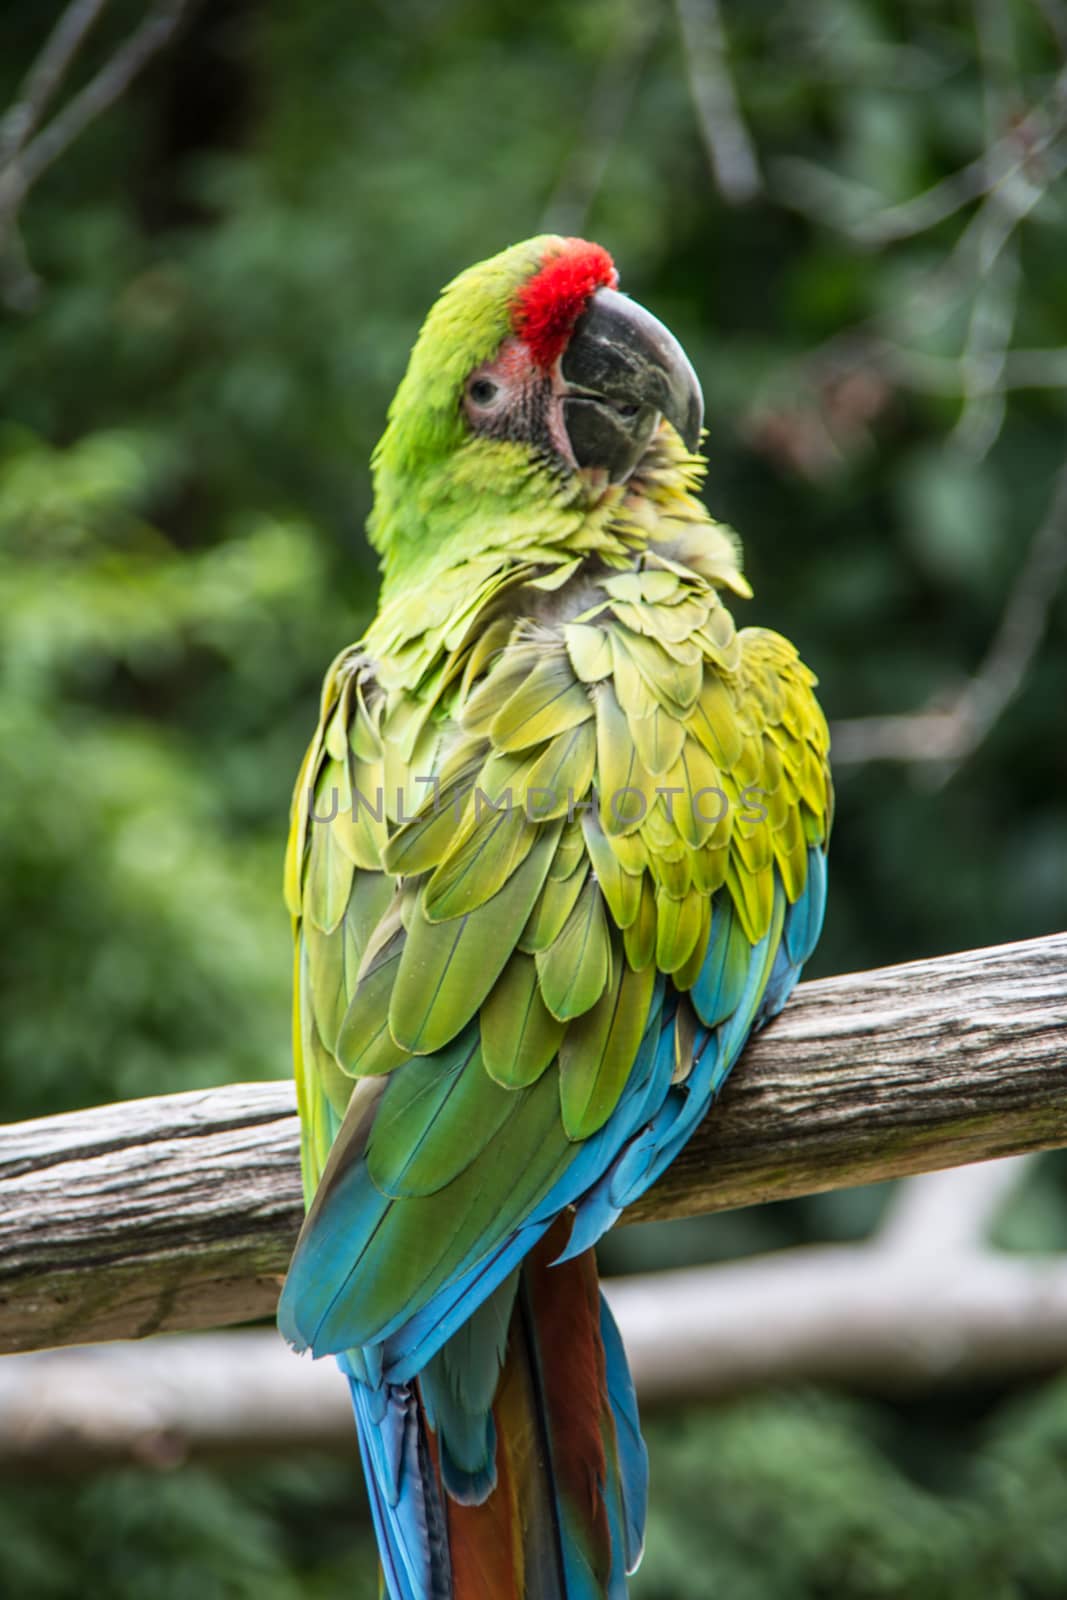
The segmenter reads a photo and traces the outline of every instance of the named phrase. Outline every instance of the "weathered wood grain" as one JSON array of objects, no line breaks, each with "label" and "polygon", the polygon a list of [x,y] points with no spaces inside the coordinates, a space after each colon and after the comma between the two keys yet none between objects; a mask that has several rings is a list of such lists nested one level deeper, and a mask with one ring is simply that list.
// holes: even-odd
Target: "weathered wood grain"
[{"label": "weathered wood grain", "polygon": [[[631,1221],[708,1212],[1067,1143],[1067,934],[802,985],[786,1011],[747,1051],[716,1109],[665,1178],[631,1213]],[[267,1083],[126,1103],[10,1127],[0,1137],[0,1349],[8,1351],[234,1323],[270,1314],[299,1223],[300,1204],[293,1097],[289,1084]]]}]

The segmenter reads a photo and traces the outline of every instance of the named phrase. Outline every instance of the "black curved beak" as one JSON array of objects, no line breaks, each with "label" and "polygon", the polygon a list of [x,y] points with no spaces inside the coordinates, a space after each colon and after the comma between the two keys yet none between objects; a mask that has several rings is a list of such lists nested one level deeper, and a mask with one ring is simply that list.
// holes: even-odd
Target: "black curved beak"
[{"label": "black curved beak", "polygon": [[564,422],[578,466],[605,468],[613,482],[624,482],[634,470],[662,417],[668,419],[691,451],[699,444],[703,418],[703,398],[698,379],[682,347],[670,331],[638,303],[608,288],[598,289],[576,326],[561,361]]}]

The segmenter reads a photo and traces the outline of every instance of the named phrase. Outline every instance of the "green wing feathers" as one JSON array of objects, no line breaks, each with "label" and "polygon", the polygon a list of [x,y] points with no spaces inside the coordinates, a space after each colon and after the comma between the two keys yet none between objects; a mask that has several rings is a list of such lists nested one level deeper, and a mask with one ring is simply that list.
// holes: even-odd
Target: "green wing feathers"
[{"label": "green wing feathers", "polygon": [[314,1189],[354,1082],[420,1057],[427,1063],[373,1132],[369,1170],[392,1193],[428,1193],[454,1179],[472,1126],[490,1136],[508,1119],[517,1097],[551,1071],[567,1139],[584,1139],[605,1123],[621,1094],[648,1016],[657,970],[685,991],[700,973],[724,894],[749,947],[771,926],[778,880],[793,903],[804,889],[808,846],[826,839],[830,814],[826,727],[811,691],[815,680],[787,641],[762,629],[737,630],[719,592],[724,582],[744,591],[725,536],[706,523],[700,545],[684,517],[625,570],[524,569],[525,585],[500,589],[444,645],[436,634],[411,653],[400,682],[394,660],[385,671],[369,643],[338,658],[326,679],[320,722],[297,783],[285,885],[297,932],[297,1050],[306,1182]]}]

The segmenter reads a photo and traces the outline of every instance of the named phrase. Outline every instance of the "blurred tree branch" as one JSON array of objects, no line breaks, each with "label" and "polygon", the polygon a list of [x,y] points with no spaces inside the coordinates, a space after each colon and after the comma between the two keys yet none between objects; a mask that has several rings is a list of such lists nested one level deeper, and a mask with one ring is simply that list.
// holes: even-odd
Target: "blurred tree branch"
[{"label": "blurred tree branch", "polygon": [[[1000,131],[996,122],[1006,116],[1003,100],[987,86],[997,50],[987,41],[982,51],[985,89],[983,100],[989,146],[978,158],[908,201],[886,206],[851,180],[800,158],[781,158],[770,166],[773,198],[859,244],[876,247],[925,234],[975,201],[979,203],[947,255],[919,271],[908,290],[888,307],[840,331],[792,363],[793,383],[812,391],[859,371],[885,370],[887,377],[908,370],[914,386],[923,388],[935,362],[938,393],[959,393],[965,402],[955,441],[966,444],[970,425],[963,422],[978,396],[996,397],[1005,386],[1019,387],[1036,370],[1046,387],[1059,369],[1055,359],[1012,368],[1014,352],[1010,350],[1018,272],[1015,258],[997,277],[997,267],[1019,228],[1067,168],[1067,65],[1062,66],[1047,96]],[[908,347],[908,337],[937,328],[970,295],[973,299],[966,344],[958,358],[934,357]],[[972,447],[992,444],[988,428],[971,441]],[[1052,352],[1019,352],[1044,358]]]},{"label": "blurred tree branch", "polygon": [[1062,56],[1067,57],[1067,8],[1058,0],[1036,0],[1039,8]]},{"label": "blurred tree branch", "polygon": [[[845,328],[790,363],[791,383],[810,389],[858,370],[877,369],[887,350],[896,349],[895,360],[910,359],[915,352],[900,344],[909,334],[936,329],[989,276],[1018,227],[1046,195],[1051,185],[1067,171],[1067,141],[1048,147],[1037,182],[1025,177],[1008,198],[997,187],[986,193],[947,256],[920,270],[907,290],[891,306]],[[967,394],[961,358],[935,358],[952,364],[956,374],[955,393]],[[1063,119],[1067,127],[1067,68],[1063,75]],[[930,359],[918,352],[918,363]]]},{"label": "blurred tree branch", "polygon": [[[872,346],[872,359],[898,387],[951,397],[962,394],[963,385],[959,359],[906,349],[884,338]],[[1067,346],[1040,349],[1015,348],[1005,352],[997,382],[1001,392],[1031,388],[1067,388]]]},{"label": "blurred tree branch", "polygon": [[169,43],[196,0],[156,0],[140,24],[80,90],[42,128],[40,124],[49,102],[64,80],[90,30],[106,7],[107,0],[70,0],[28,72],[14,102],[0,122],[0,294],[11,309],[26,310],[33,306],[40,288],[28,261],[18,228],[19,210],[29,192],[45,171],[80,137],[87,127],[122,96],[149,61]]},{"label": "blurred tree branch", "polygon": [[61,82],[86,36],[109,0],[73,0],[61,16],[25,77],[14,102],[0,122],[0,172],[16,157],[38,125],[51,97]]},{"label": "blurred tree branch", "polygon": [[865,247],[882,247],[926,232],[1020,177],[1025,178],[1054,146],[1067,125],[1067,65],[1058,74],[1047,97],[1015,120],[974,160],[909,199],[886,205],[871,191],[839,174],[801,157],[779,157],[769,165],[773,198]]},{"label": "blurred tree branch", "polygon": [[[1028,188],[1024,175],[1018,172],[1006,177],[992,189],[985,207],[978,245],[979,261],[990,252],[985,239],[993,246],[1002,220],[1007,233],[999,255],[980,276],[973,299],[960,365],[963,378],[963,407],[949,441],[975,461],[984,458],[1000,434],[1007,410],[1001,377],[1016,323],[1021,268],[1016,230]],[[1011,126],[1020,97],[1011,16],[999,0],[974,0],[975,25],[982,67],[983,111],[987,144],[992,147],[1004,125]],[[1061,122],[1067,104],[1060,104]]]},{"label": "blurred tree branch", "polygon": [[589,212],[599,192],[613,152],[623,132],[645,63],[662,25],[662,14],[654,5],[628,12],[626,24],[620,27],[613,49],[603,58],[591,88],[583,126],[546,207],[541,226],[543,231],[580,236],[585,230]]},{"label": "blurred tree branch", "polygon": [[[975,202],[979,202],[946,256],[923,268],[894,304],[835,335],[794,364],[792,382],[814,398],[802,420],[757,407],[750,430],[768,449],[785,451],[800,467],[814,470],[837,454],[838,412],[854,402],[860,407],[852,434],[862,427],[864,396],[870,387],[875,409],[885,403],[878,383],[961,397],[962,406],[947,445],[975,462],[987,455],[1003,428],[1009,389],[1067,386],[1067,351],[1012,349],[1021,282],[1019,230],[1067,168],[1067,65],[1060,68],[1047,95],[1022,112],[1010,22],[1001,6],[974,0],[986,148],[976,159],[907,201],[885,206],[851,180],[798,158],[778,161],[770,167],[774,198],[866,247],[879,247],[926,233]],[[934,784],[941,784],[978,748],[1020,689],[1045,635],[1049,613],[1067,564],[1067,466],[1058,477],[1049,509],[1015,578],[983,662],[961,688],[939,692],[921,711],[839,721],[833,728],[835,765],[842,768],[884,759],[931,767]],[[969,302],[965,337],[957,358],[931,354],[914,345]],[[1064,32],[1058,6],[1045,11],[1057,40]]]},{"label": "blurred tree branch", "polygon": [[1020,1183],[1034,1158],[1022,1155],[953,1169],[917,1174],[896,1184],[872,1243],[879,1250],[910,1255],[950,1255],[954,1257],[981,1250],[999,1212]]},{"label": "blurred tree branch", "polygon": [[691,98],[711,169],[722,198],[731,206],[749,203],[763,192],[763,181],[756,150],[744,120],[729,67],[726,38],[718,0],[675,0],[675,9]]},{"label": "blurred tree branch", "polygon": [[[642,1407],[735,1395],[759,1386],[823,1381],[882,1393],[1024,1377],[1058,1367],[1067,1338],[1067,1267],[1057,1258],[1015,1258],[974,1250],[900,1251],[889,1261],[872,1245],[798,1247],[723,1265],[605,1280],[605,1291],[621,1328]],[[166,1469],[192,1457],[286,1454],[298,1449],[328,1449],[354,1455],[354,1436],[348,1390],[332,1361],[297,1361],[273,1329],[163,1336],[137,1344],[111,1344],[7,1357],[0,1367],[0,1467],[70,1473],[122,1461]]]},{"label": "blurred tree branch", "polygon": [[979,746],[1018,693],[1043,641],[1051,608],[1067,568],[1067,464],[1058,475],[1050,505],[1010,589],[1004,609],[984,659],[973,676],[950,697],[917,712],[837,721],[832,728],[834,765],[839,767],[880,760],[941,764],[940,781],[945,781]]},{"label": "blurred tree branch", "polygon": [[[990,1252],[985,1237],[1034,1157],[1022,1156],[915,1175],[898,1183],[876,1232],[863,1245],[798,1247],[717,1266],[608,1279],[604,1287],[621,1327],[642,1406],[735,1394],[757,1386],[816,1381],[844,1382],[880,1392],[1028,1375],[1057,1365],[1067,1338],[1067,1268],[1054,1259],[1013,1260]],[[0,1367],[0,1466],[68,1473],[125,1461],[165,1469],[193,1457],[281,1453],[299,1449],[353,1450],[348,1395],[331,1362],[296,1362],[272,1329],[202,1335],[164,1335],[138,1345],[90,1346],[10,1357]]]}]

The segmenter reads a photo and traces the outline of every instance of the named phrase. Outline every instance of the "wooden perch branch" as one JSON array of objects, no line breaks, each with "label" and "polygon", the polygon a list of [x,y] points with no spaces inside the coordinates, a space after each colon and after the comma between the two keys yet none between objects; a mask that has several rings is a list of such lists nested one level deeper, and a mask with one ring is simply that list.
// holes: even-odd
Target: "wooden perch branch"
[{"label": "wooden perch branch", "polygon": [[[1067,1144],[1067,934],[803,985],[781,1018],[748,1051],[717,1108],[661,1182],[628,1214],[629,1221],[701,1213]],[[301,1217],[293,1098],[289,1084],[265,1083],[128,1103],[15,1126],[0,1137],[0,1349],[7,1351],[229,1324],[270,1314]]]}]

